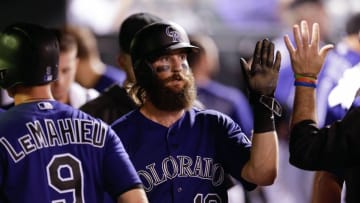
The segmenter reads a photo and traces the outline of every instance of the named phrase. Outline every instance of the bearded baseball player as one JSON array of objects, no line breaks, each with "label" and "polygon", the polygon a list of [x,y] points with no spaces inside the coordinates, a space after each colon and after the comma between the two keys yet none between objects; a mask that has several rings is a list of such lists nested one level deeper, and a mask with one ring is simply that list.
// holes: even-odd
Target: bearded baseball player
[{"label": "bearded baseball player", "polygon": [[59,52],[59,45],[54,33],[38,25],[23,23],[7,26],[0,35],[0,86],[8,91],[9,95],[14,98],[15,106],[0,115],[0,202],[11,202],[22,203],[26,202],[39,203],[96,203],[103,202],[105,192],[109,193],[116,202],[144,203],[148,202],[140,180],[119,138],[110,127],[103,122],[69,106],[55,101],[51,93],[50,83],[57,79]]},{"label": "bearded baseball player", "polygon": [[273,183],[277,174],[278,156],[277,137],[274,125],[274,113],[279,114],[281,109],[272,96],[276,87],[281,57],[279,51],[274,58],[274,45],[267,39],[258,42],[255,48],[253,62],[251,66],[243,59],[241,62],[249,87],[251,102],[254,114],[254,131],[251,142],[236,123],[229,117],[217,111],[211,110],[201,110],[192,106],[196,98],[196,91],[192,74],[187,61],[187,53],[197,51],[197,47],[191,45],[184,29],[180,26],[172,22],[158,22],[145,27],[136,34],[132,41],[130,51],[137,83],[130,89],[130,94],[139,105],[138,109],[130,112],[114,122],[111,127],[119,134],[141,179],[150,202],[159,203],[224,203],[228,201],[224,177],[229,173],[242,183],[246,189],[251,190],[258,185],[269,185]]}]

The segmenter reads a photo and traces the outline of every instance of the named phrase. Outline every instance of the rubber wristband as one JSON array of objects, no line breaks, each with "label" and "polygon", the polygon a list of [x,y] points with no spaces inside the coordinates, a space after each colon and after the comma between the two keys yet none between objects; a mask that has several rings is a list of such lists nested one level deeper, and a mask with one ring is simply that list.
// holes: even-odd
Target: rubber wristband
[{"label": "rubber wristband", "polygon": [[310,87],[315,88],[318,86],[314,83],[304,82],[295,81],[294,84],[295,86],[299,86]]},{"label": "rubber wristband", "polygon": [[306,77],[311,78],[316,80],[317,78],[318,77],[312,74],[306,74],[308,73],[301,74],[295,73],[294,76],[294,78]]},{"label": "rubber wristband", "polygon": [[301,78],[296,78],[295,81],[298,82],[304,82],[316,84],[317,82],[318,81],[312,78],[306,77],[299,77]]}]

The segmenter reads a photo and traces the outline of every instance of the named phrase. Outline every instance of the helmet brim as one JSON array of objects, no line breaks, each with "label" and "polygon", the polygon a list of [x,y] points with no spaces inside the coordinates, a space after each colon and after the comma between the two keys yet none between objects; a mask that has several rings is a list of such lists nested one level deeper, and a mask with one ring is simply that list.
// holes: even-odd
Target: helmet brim
[{"label": "helmet brim", "polygon": [[178,43],[171,45],[165,49],[167,50],[165,51],[171,51],[179,49],[185,49],[191,52],[197,52],[199,51],[199,47],[194,46],[187,43]]}]

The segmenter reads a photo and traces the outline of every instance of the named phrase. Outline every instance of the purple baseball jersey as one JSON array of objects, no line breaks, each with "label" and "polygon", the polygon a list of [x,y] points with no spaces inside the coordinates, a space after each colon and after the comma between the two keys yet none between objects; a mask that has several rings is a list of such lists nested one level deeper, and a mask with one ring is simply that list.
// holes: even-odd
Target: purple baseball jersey
[{"label": "purple baseball jersey", "polygon": [[146,118],[137,109],[123,116],[112,124],[112,128],[117,132],[122,132],[119,135],[141,179],[150,202],[163,203],[182,203],[189,202],[194,203],[217,202],[227,202],[227,192],[224,180],[225,176],[229,174],[241,181],[246,189],[250,190],[255,188],[255,185],[247,182],[241,178],[241,171],[245,163],[249,160],[250,154],[251,143],[239,126],[229,117],[217,111],[192,109],[186,111],[182,118],[180,119],[169,128],[165,127]]},{"label": "purple baseball jersey", "polygon": [[0,177],[1,193],[0,202],[73,203],[94,203],[103,202],[105,192],[109,193],[113,198],[131,189],[141,186],[141,181],[129,159],[120,139],[110,127],[103,122],[67,105],[54,101],[42,101],[22,104],[13,107],[7,111],[0,114],[0,148],[1,152],[0,159]]},{"label": "purple baseball jersey", "polygon": [[95,89],[100,92],[104,92],[106,88],[107,88],[111,85],[116,84],[122,85],[126,78],[126,74],[125,71],[121,70],[121,69],[111,65],[107,64],[106,66],[106,70],[100,78],[94,88]]}]

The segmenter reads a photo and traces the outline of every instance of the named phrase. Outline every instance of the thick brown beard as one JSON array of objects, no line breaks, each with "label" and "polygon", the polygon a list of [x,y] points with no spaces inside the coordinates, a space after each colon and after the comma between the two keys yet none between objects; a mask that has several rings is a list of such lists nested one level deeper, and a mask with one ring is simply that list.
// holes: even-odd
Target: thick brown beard
[{"label": "thick brown beard", "polygon": [[[196,90],[193,76],[191,72],[185,75],[180,73],[177,73],[170,77],[163,80],[158,79],[160,78],[155,77],[153,81],[152,89],[146,93],[148,97],[155,107],[161,110],[168,111],[176,111],[184,109],[189,109],[193,104],[196,98]],[[172,89],[166,86],[166,83],[173,80],[182,80],[185,82],[184,86],[181,90],[176,92]]]}]

